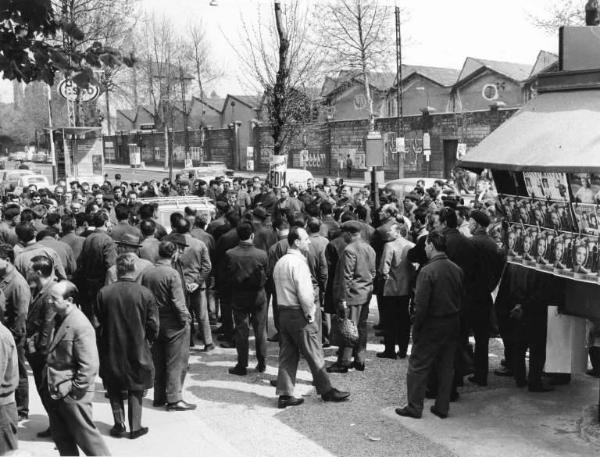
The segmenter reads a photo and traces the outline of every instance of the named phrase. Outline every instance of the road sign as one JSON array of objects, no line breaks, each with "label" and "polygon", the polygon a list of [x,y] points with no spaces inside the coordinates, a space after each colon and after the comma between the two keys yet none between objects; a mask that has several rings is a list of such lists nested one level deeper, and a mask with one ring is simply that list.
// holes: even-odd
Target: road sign
[{"label": "road sign", "polygon": [[156,128],[155,125],[156,124],[148,123],[146,124],[140,124],[140,130],[153,130]]},{"label": "road sign", "polygon": [[99,87],[91,83],[90,83],[86,89],[78,87],[73,80],[63,79],[58,86],[58,93],[64,98],[69,101],[89,102],[95,100],[99,95]]}]

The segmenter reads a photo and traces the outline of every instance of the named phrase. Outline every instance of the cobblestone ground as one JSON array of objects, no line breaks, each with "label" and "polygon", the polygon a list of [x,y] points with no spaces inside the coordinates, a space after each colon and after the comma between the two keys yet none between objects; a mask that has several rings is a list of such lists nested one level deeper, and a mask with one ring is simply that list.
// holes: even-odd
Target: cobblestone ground
[{"label": "cobblestone ground", "polygon": [[[278,346],[269,342],[268,370],[263,375],[255,371],[252,356],[248,376],[239,377],[228,374],[227,369],[236,363],[235,350],[219,348],[209,354],[201,353],[199,344],[192,351],[184,396],[185,400],[198,404],[198,409],[192,412],[172,413],[151,406],[152,391],[144,401],[143,423],[151,429],[149,434],[135,441],[111,438],[108,433],[112,423],[112,416],[100,382],[96,383],[97,392],[94,403],[94,418],[114,455],[165,455],[165,450],[174,455],[199,455],[209,451],[211,455],[278,456],[338,456],[351,457],[404,455],[409,456],[445,456],[454,455],[449,449],[404,426],[393,410],[405,401],[407,360],[377,359],[375,353],[384,349],[372,329],[377,317],[376,307],[372,306],[369,322],[368,356],[364,373],[352,370],[347,374],[332,374],[332,383],[339,388],[351,391],[351,401],[340,404],[323,403],[312,386],[310,373],[304,360],[300,365],[296,394],[305,398],[305,405],[277,410],[275,390],[268,382],[276,377]],[[34,435],[48,424],[36,393],[31,389],[31,418],[20,425],[21,449],[36,456],[52,453],[53,445],[49,440],[39,440]],[[490,387],[464,386],[461,401],[469,402],[469,393],[510,387],[511,380],[490,376]],[[502,349],[500,341],[490,340],[490,368],[497,368]],[[335,361],[335,348],[326,348],[327,362]],[[437,418],[423,417],[434,429]]]}]

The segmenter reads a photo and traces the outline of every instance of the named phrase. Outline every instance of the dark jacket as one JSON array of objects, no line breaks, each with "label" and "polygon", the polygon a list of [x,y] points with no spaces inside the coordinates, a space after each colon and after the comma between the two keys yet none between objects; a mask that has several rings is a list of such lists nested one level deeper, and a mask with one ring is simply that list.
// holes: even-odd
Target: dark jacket
[{"label": "dark jacket", "polygon": [[271,227],[267,227],[262,224],[257,222],[253,222],[254,232],[254,245],[258,248],[266,252],[278,241],[278,237],[275,231]]},{"label": "dark jacket", "polygon": [[85,238],[81,236],[77,235],[73,232],[64,235],[60,240],[70,246],[73,252],[73,256],[76,263],[82,250],[83,245]]},{"label": "dark jacket", "polygon": [[143,390],[153,387],[154,369],[150,345],[157,337],[159,329],[159,322],[158,311],[154,297],[150,290],[129,279],[123,279],[102,288],[98,294],[96,312],[99,321],[100,375],[106,384],[112,388],[122,390]]},{"label": "dark jacket", "polygon": [[494,241],[484,230],[475,231],[472,238],[468,239],[473,249],[474,261],[474,269],[473,284],[468,293],[476,300],[482,297],[487,297],[497,286],[501,276],[504,265],[504,256],[502,252]]},{"label": "dark jacket", "polygon": [[260,293],[264,293],[264,288],[267,276],[267,254],[262,250],[254,246],[253,243],[241,241],[237,246],[227,251],[225,256],[226,270],[226,278],[232,293],[232,302],[235,307],[242,307],[256,302],[249,299],[250,295],[254,296]]},{"label": "dark jacket", "polygon": [[33,297],[30,305],[28,311],[26,329],[26,351],[28,355],[37,354],[44,356],[46,355],[53,335],[56,314],[52,306],[48,301],[48,295],[50,288],[56,283],[52,280],[40,291]]},{"label": "dark jacket", "polygon": [[117,255],[116,245],[113,239],[104,231],[94,231],[85,239],[80,256],[77,260],[77,271],[76,275],[80,282],[97,283],[98,287],[95,292],[104,284],[106,273],[111,266],[115,264]]},{"label": "dark jacket", "polygon": [[224,293],[231,293],[227,289],[228,285],[226,268],[225,255],[228,250],[237,246],[240,240],[236,229],[234,228],[228,231],[220,237],[218,239],[216,243],[215,254],[215,266],[213,270],[215,277],[215,284],[218,290]]},{"label": "dark jacket", "polygon": [[182,329],[190,321],[191,317],[187,308],[182,279],[178,271],[173,268],[169,259],[160,259],[154,267],[150,267],[145,270],[142,276],[142,285],[150,290],[154,296],[158,310],[160,323],[160,334],[168,337],[173,330],[178,331]]},{"label": "dark jacket", "polygon": [[347,244],[345,240],[342,236],[338,236],[338,237],[329,242],[325,250],[325,254],[328,270],[328,279],[325,291],[325,311],[328,313],[336,313],[338,304],[335,298],[341,296],[341,291],[337,290],[341,287],[341,281],[335,277],[342,254]]},{"label": "dark jacket", "polygon": [[5,301],[4,309],[3,324],[12,332],[18,345],[26,335],[26,323],[31,294],[29,286],[27,282],[14,266],[9,265],[7,270],[4,276],[0,277],[0,289],[3,293],[3,297]]},{"label": "dark jacket", "polygon": [[463,285],[464,275],[461,269],[444,254],[439,254],[430,260],[421,270],[417,278],[416,289],[414,301],[414,316],[413,331],[416,335],[428,319],[448,317],[460,313],[464,292]]}]

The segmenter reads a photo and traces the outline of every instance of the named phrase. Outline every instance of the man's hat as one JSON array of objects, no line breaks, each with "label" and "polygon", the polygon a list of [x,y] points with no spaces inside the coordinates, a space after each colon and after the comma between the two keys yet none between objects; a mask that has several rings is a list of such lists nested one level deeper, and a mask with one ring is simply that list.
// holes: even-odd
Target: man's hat
[{"label": "man's hat", "polygon": [[116,243],[120,245],[130,246],[135,247],[141,247],[141,244],[139,242],[139,237],[133,234],[129,233],[126,233],[122,235],[120,239],[115,240]]},{"label": "man's hat", "polygon": [[489,226],[491,222],[491,220],[489,216],[484,212],[480,210],[474,210],[470,213],[470,217],[474,220],[480,225],[485,228]]},{"label": "man's hat", "polygon": [[345,221],[341,226],[342,231],[347,232],[353,234],[359,233],[360,232],[362,228],[361,224],[357,221]]},{"label": "man's hat", "polygon": [[258,207],[254,209],[252,213],[255,218],[265,221],[268,215],[266,211],[263,207]]}]

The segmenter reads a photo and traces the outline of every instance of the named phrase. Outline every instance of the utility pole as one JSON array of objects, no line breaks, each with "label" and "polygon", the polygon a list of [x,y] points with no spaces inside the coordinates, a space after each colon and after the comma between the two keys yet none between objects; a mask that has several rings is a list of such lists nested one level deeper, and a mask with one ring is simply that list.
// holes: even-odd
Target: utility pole
[{"label": "utility pole", "polygon": [[185,163],[186,168],[190,159],[189,152],[189,143],[188,120],[188,116],[186,104],[186,94],[185,83],[186,79],[193,79],[191,78],[186,78],[181,62],[179,62],[179,74],[181,87],[182,97],[183,123],[184,121],[184,141]]},{"label": "utility pole", "polygon": [[53,183],[56,183],[57,175],[56,155],[55,150],[53,131],[53,122],[51,104],[51,87],[49,84],[47,87],[47,95],[48,117],[48,121],[50,156],[52,172]]},{"label": "utility pole", "polygon": [[[403,91],[402,68],[401,32],[400,9],[397,5],[395,8],[396,32],[396,50],[397,72],[397,120],[398,138],[404,138],[403,109]],[[399,150],[398,145],[396,145],[398,157],[398,178],[400,179],[404,178],[404,158],[403,153]]]}]

